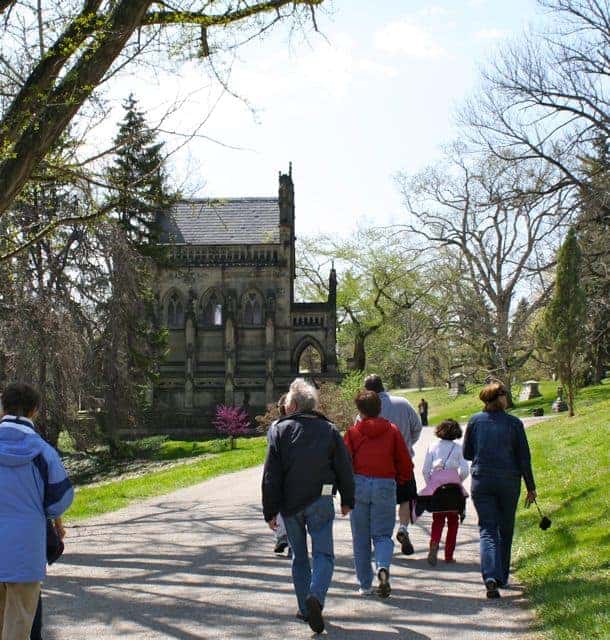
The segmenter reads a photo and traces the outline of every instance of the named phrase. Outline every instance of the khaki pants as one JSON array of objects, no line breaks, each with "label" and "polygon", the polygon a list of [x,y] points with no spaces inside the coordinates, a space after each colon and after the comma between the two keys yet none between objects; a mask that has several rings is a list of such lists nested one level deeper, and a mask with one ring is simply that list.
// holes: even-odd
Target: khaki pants
[{"label": "khaki pants", "polygon": [[36,612],[41,586],[41,582],[21,583],[0,583],[0,640],[29,640],[33,620]]}]

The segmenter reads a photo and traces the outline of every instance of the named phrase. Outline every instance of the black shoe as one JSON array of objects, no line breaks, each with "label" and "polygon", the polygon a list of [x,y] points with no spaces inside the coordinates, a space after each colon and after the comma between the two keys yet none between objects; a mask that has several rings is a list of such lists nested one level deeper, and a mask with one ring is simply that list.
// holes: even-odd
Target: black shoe
[{"label": "black shoe", "polygon": [[496,580],[492,579],[485,580],[486,594],[487,598],[493,599],[495,598],[499,598],[500,594],[498,590],[498,584]]},{"label": "black shoe", "polygon": [[389,573],[388,569],[382,568],[378,571],[377,575],[379,582],[377,590],[378,595],[382,598],[386,598],[390,596],[391,590]]},{"label": "black shoe", "polygon": [[404,555],[414,555],[414,548],[410,540],[408,532],[404,528],[399,528],[396,536],[397,540],[401,543],[401,550]]},{"label": "black shoe", "polygon": [[306,600],[307,611],[308,611],[307,621],[311,629],[316,633],[322,633],[325,627],[322,612],[322,608],[320,603],[316,597],[312,595],[309,595]]},{"label": "black shoe", "polygon": [[286,537],[282,537],[277,540],[274,548],[274,552],[278,554],[284,553],[284,552],[288,546],[288,542]]},{"label": "black shoe", "polygon": [[299,611],[298,610],[295,616],[298,620],[299,620],[306,623],[308,622],[308,618]]}]

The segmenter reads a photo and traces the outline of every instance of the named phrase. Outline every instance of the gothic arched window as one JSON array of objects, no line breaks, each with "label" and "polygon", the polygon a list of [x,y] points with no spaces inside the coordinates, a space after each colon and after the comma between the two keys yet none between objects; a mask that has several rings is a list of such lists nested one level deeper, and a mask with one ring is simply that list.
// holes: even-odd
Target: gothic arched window
[{"label": "gothic arched window", "polygon": [[170,329],[180,329],[184,327],[185,312],[184,305],[180,296],[175,290],[168,299],[167,304],[167,324]]},{"label": "gothic arched window", "polygon": [[222,302],[218,293],[213,291],[203,303],[201,314],[201,324],[205,326],[222,326],[223,319],[222,318]]},{"label": "gothic arched window", "polygon": [[250,292],[246,294],[244,302],[244,324],[249,325],[260,325],[263,321],[263,313],[261,300],[259,295],[255,292]]}]

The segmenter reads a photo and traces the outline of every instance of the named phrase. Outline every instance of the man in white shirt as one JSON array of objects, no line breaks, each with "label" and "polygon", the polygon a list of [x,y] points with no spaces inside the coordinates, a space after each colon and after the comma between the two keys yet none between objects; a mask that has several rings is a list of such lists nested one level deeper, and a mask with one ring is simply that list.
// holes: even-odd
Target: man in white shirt
[{"label": "man in white shirt", "polygon": [[[406,398],[390,395],[385,391],[380,375],[372,374],[366,377],[364,383],[365,389],[376,392],[380,396],[382,406],[380,416],[388,420],[397,426],[401,433],[412,458],[414,458],[414,446],[421,434],[422,426],[418,413]],[[411,520],[411,501],[417,498],[417,489],[414,476],[408,483],[397,487],[397,501],[399,505],[399,517],[400,525],[396,536],[401,545],[402,554],[411,555],[415,552],[408,533],[408,525]]]}]

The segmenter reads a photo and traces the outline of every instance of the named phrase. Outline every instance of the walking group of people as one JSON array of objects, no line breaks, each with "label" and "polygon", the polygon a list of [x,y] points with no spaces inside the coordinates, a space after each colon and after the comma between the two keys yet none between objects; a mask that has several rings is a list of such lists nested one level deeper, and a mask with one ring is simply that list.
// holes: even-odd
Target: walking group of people
[{"label": "walking group of people", "polygon": [[[463,436],[459,423],[447,419],[435,427],[436,440],[428,447],[422,469],[426,485],[418,494],[413,469],[414,446],[421,434],[422,421],[407,399],[388,395],[379,376],[370,374],[355,399],[358,416],[342,437],[335,425],[317,411],[318,397],[315,387],[298,377],[279,402],[280,416],[270,427],[262,484],[262,498],[265,521],[278,535],[275,552],[289,548],[292,556],[292,577],[298,605],[297,618],[306,622],[316,634],[324,630],[323,609],[334,571],[333,524],[335,513],[333,498],[339,492],[341,515],[350,517],[354,565],[359,595],[386,598],[391,594],[390,568],[394,547],[393,535],[398,504],[399,524],[396,537],[405,556],[414,553],[407,526],[426,510],[434,514],[427,559],[435,567],[443,530],[447,526],[443,560],[453,564],[459,523],[463,519],[467,494],[462,481],[472,473],[471,494],[479,519],[482,575],[487,597],[496,598],[508,582],[513,530],[522,477],[527,487],[527,503],[534,502],[536,495],[528,445],[522,421],[506,412],[507,403],[506,390],[500,382],[487,385],[479,394],[485,409],[470,419],[462,446],[456,441]],[[306,535],[311,538],[312,557],[310,562]]]},{"label": "walking group of people", "polygon": [[[427,485],[418,493],[413,471],[414,446],[423,428],[418,414],[406,399],[388,395],[378,375],[370,375],[355,400],[358,416],[344,435],[318,411],[318,391],[303,379],[296,379],[281,402],[279,419],[270,427],[262,485],[263,512],[269,527],[286,537],[276,548],[290,546],[292,557],[292,575],[298,606],[297,616],[319,634],[324,628],[323,608],[334,570],[333,523],[335,515],[334,496],[339,492],[341,514],[350,517],[355,571],[360,595],[386,598],[391,594],[390,569],[394,549],[393,534],[398,503],[399,524],[396,537],[405,556],[415,553],[407,528],[425,509],[434,513],[427,561],[435,566],[443,529],[447,525],[444,560],[453,563],[459,520],[463,518],[466,492],[461,484],[470,471],[472,499],[479,519],[482,576],[488,597],[495,598],[508,583],[514,520],[523,477],[527,490],[526,504],[537,499],[527,440],[522,422],[506,412],[507,394],[501,383],[488,384],[479,394],[485,409],[470,419],[462,446],[456,441],[463,435],[459,423],[449,419],[436,426],[437,437],[426,453],[422,471]],[[73,501],[74,491],[57,452],[38,434],[34,422],[42,399],[36,390],[25,383],[8,384],[1,395],[3,415],[0,419],[0,535],[4,549],[0,555],[0,640],[41,640],[42,608],[40,592],[47,565],[61,553],[64,532],[61,517]],[[312,562],[308,552],[307,535],[311,538]]]}]

